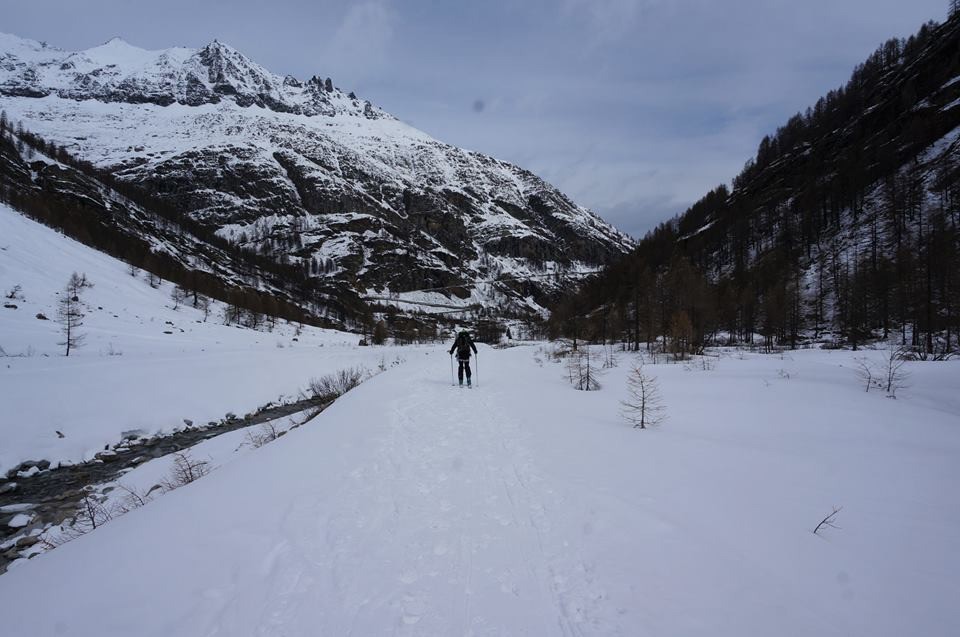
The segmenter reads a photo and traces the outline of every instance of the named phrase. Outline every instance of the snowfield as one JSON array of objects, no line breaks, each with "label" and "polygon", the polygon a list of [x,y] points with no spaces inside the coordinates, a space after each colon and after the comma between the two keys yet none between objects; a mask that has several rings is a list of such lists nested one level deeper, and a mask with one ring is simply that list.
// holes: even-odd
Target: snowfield
[{"label": "snowfield", "polygon": [[[297,393],[312,377],[349,366],[386,367],[308,423],[257,449],[240,430],[203,442],[191,451],[215,468],[207,475],[54,550],[14,562],[0,578],[0,624],[3,634],[104,636],[405,635],[951,636],[960,634],[960,498],[960,362],[909,363],[910,383],[894,400],[862,389],[854,370],[857,356],[881,359],[884,353],[809,350],[769,356],[728,350],[688,363],[647,365],[661,387],[668,420],[653,430],[633,430],[618,414],[633,354],[621,352],[596,393],[574,391],[544,345],[480,350],[476,390],[452,388],[446,346],[358,348],[355,335],[280,324],[272,334],[220,325],[218,307],[207,321],[191,306],[173,310],[168,283],[156,290],[122,264],[0,207],[0,293],[22,287],[0,319],[0,471],[24,459],[86,459],[128,429],[169,430],[188,418],[201,422]],[[68,358],[62,356],[57,323],[35,319],[39,311],[53,319],[58,295],[72,271],[84,272],[95,286],[85,291],[87,343]],[[173,458],[166,455],[126,473],[117,482],[144,491],[167,475]],[[3,509],[12,525],[30,524],[27,502]],[[834,528],[811,532],[834,507],[841,507]],[[291,416],[276,424],[284,431],[303,416]]]},{"label": "snowfield", "polygon": [[[205,323],[203,313],[187,303],[174,311],[169,281],[156,290],[147,283],[144,272],[131,276],[127,265],[57,233],[0,204],[0,293],[5,297],[18,284],[21,289],[16,299],[1,299],[18,309],[0,308],[0,474],[24,460],[79,461],[90,458],[107,444],[118,442],[124,430],[142,429],[151,434],[183,426],[186,418],[198,424],[222,418],[228,411],[241,415],[282,396],[293,399],[312,379],[347,367],[376,368],[383,359],[388,366],[400,353],[394,348],[359,348],[357,335],[305,326],[297,336],[297,326],[279,322],[273,333],[222,325],[223,306],[215,303]],[[56,317],[57,301],[73,271],[85,273],[94,286],[82,294],[86,315],[80,332],[86,336],[85,344],[66,358]],[[51,320],[37,320],[38,312]]]},{"label": "snowfield", "polygon": [[[656,429],[641,431],[625,426],[617,412],[631,355],[624,353],[597,393],[576,392],[563,380],[563,370],[532,346],[497,351],[481,345],[478,390],[450,387],[448,357],[441,348],[408,350],[406,363],[366,381],[309,424],[264,447],[244,454],[205,477],[0,576],[0,615],[9,634],[54,635],[813,635],[955,635],[960,629],[956,601],[960,596],[960,507],[953,491],[960,480],[960,412],[956,363],[912,363],[913,385],[896,400],[863,391],[854,377],[850,352],[801,351],[782,357],[725,353],[709,371],[697,365],[648,365],[660,382],[669,419]],[[835,527],[815,536],[811,530],[835,506],[843,506]],[[92,578],[96,586],[77,586],[78,578]]]}]

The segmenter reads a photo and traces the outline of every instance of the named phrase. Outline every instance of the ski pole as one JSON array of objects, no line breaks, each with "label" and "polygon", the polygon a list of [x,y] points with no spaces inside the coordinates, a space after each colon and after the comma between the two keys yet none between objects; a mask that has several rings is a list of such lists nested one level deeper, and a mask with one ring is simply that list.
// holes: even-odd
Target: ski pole
[{"label": "ski pole", "polygon": [[476,374],[477,380],[476,387],[479,388],[479,357],[478,352],[475,353],[476,365]]},{"label": "ski pole", "polygon": [[450,356],[450,360],[451,380],[451,385],[453,386],[455,385],[454,376],[453,354],[451,352]]}]

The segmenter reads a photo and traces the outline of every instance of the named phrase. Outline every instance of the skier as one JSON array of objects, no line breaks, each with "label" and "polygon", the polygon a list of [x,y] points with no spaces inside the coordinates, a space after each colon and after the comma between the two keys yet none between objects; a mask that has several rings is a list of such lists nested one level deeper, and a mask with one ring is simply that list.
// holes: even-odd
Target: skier
[{"label": "skier", "polygon": [[467,386],[470,387],[471,383],[472,372],[470,366],[471,348],[474,354],[477,354],[477,349],[470,336],[469,332],[465,330],[459,333],[449,352],[451,357],[456,349],[457,354],[456,356],[459,364],[458,373],[459,385],[462,386],[464,379],[464,373],[466,374]]}]

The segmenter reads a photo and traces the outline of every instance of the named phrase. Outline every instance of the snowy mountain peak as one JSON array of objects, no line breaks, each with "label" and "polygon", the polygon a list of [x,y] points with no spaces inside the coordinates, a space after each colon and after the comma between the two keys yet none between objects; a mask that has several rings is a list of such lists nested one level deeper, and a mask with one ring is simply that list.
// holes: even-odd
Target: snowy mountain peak
[{"label": "snowy mountain peak", "polygon": [[42,43],[3,33],[0,39],[0,95],[38,97],[51,95],[74,100],[95,100],[103,102],[151,103],[163,106],[178,104],[193,106],[231,101],[242,107],[257,106],[278,112],[315,116],[349,115],[370,119],[389,117],[385,112],[334,88],[332,82],[315,77],[306,84],[290,76],[278,76],[257,64],[229,44],[215,40],[200,49],[178,48],[147,50],[133,45],[117,36],[100,45],[79,52],[69,52],[50,47]]},{"label": "snowy mountain peak", "polygon": [[167,51],[150,51],[134,45],[119,37],[114,37],[99,45],[74,54],[70,57],[82,57],[99,66],[107,66],[114,65],[128,70],[154,62]]},{"label": "snowy mountain peak", "polygon": [[114,36],[106,41],[102,44],[97,47],[92,48],[103,48],[107,47],[124,48],[132,48],[140,50],[143,50],[138,47],[135,47],[119,36]]},{"label": "snowy mountain peak", "polygon": [[86,50],[70,54],[61,61],[60,69],[64,71],[90,74],[95,73],[103,73],[110,69],[116,69],[116,74],[126,74],[154,62],[158,56],[160,52],[148,51],[130,44],[118,36],[104,43]]},{"label": "snowy mountain peak", "polygon": [[239,71],[254,72],[265,77],[270,77],[272,74],[262,67],[254,63],[239,51],[230,45],[215,39],[210,43],[198,50],[198,54],[205,64],[213,66],[217,66],[225,64],[231,64],[235,66],[235,70]]},{"label": "snowy mountain peak", "polygon": [[24,38],[8,33],[0,32],[0,59],[1,59],[11,54],[32,52],[36,52],[49,48],[47,44],[32,39]]}]

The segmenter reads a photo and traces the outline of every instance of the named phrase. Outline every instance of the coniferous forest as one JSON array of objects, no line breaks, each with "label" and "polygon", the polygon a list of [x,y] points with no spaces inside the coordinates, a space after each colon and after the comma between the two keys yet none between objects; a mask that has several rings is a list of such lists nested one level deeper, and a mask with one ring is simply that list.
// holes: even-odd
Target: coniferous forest
[{"label": "coniferous forest", "polygon": [[851,79],[765,138],[730,187],[720,185],[679,216],[650,231],[632,253],[559,303],[551,320],[552,334],[592,340],[621,340],[635,347],[659,340],[676,352],[695,351],[712,342],[757,344],[766,347],[797,347],[808,341],[827,341],[856,348],[868,340],[894,338],[921,357],[946,357],[960,345],[960,140],[960,17],[955,13],[945,24],[927,23],[909,39],[890,39],[854,70]]}]

